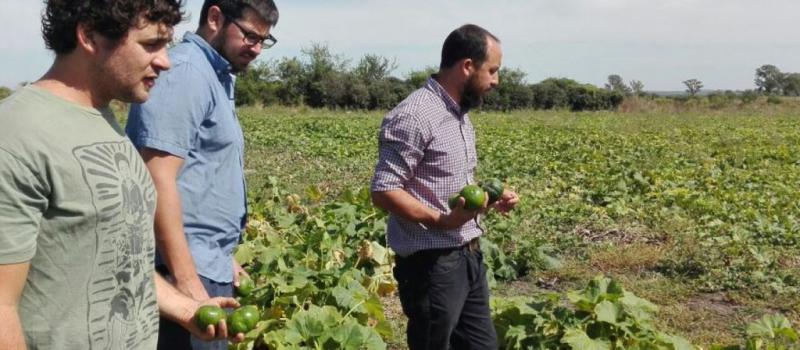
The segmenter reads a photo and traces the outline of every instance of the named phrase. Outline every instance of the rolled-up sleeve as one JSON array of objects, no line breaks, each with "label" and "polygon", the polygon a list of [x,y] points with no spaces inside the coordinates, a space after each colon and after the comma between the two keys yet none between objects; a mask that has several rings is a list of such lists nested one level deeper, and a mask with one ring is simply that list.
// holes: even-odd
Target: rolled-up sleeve
[{"label": "rolled-up sleeve", "polygon": [[35,174],[31,168],[10,153],[0,148],[0,264],[11,264],[29,261],[35,254],[40,222],[43,214],[47,209],[48,188],[41,178]]},{"label": "rolled-up sleeve", "polygon": [[[193,67],[189,63],[183,62],[163,73],[152,90],[148,101],[142,104],[132,104],[126,127],[126,132],[134,145],[138,148],[150,148],[165,152],[185,159],[193,147],[201,126],[212,107],[213,97],[202,77],[201,72]],[[180,92],[180,96],[176,96],[176,92]]]},{"label": "rolled-up sleeve", "polygon": [[416,168],[423,157],[427,142],[424,131],[418,119],[410,115],[401,114],[385,119],[379,133],[379,151],[378,160],[371,185],[371,192],[384,192],[404,188],[407,181],[413,177]]}]

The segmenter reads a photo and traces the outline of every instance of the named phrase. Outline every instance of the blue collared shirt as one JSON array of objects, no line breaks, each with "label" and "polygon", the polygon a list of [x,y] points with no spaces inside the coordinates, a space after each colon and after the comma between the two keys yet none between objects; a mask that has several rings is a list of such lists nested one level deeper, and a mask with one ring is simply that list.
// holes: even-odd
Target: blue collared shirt
[{"label": "blue collared shirt", "polygon": [[231,282],[233,275],[231,256],[246,222],[246,195],[243,166],[244,143],[242,131],[236,115],[234,101],[234,77],[229,62],[198,35],[187,31],[181,43],[170,49],[169,56],[172,66],[170,70],[162,72],[145,103],[132,105],[125,131],[137,148],[149,148],[169,153],[184,159],[184,165],[178,176],[185,234],[199,274],[217,282]]}]

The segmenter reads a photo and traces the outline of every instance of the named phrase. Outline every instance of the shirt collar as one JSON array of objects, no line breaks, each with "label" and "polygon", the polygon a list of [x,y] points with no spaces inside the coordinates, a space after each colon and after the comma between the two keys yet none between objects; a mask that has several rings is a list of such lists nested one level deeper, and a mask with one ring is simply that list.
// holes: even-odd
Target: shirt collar
[{"label": "shirt collar", "polygon": [[426,87],[431,90],[436,94],[444,101],[446,106],[448,110],[460,118],[467,112],[462,110],[461,106],[457,104],[449,94],[440,84],[435,78],[437,76],[434,74],[429,77],[427,82]]},{"label": "shirt collar", "polygon": [[218,75],[231,74],[232,68],[227,59],[226,59],[203,38],[195,33],[191,32],[186,32],[183,38],[183,41],[193,43],[199,47],[211,64],[213,68]]}]

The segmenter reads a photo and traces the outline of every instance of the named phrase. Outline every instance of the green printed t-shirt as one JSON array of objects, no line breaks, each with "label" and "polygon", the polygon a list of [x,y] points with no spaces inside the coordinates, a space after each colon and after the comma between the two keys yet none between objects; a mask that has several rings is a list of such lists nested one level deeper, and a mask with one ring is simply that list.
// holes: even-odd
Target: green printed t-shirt
[{"label": "green printed t-shirt", "polygon": [[156,349],[158,316],[154,279],[154,263],[155,247],[153,225],[156,195],[152,180],[143,162],[108,108],[100,110],[82,107],[60,98],[39,87],[28,85],[0,103],[0,264],[31,263],[19,308],[26,341],[30,349]]}]

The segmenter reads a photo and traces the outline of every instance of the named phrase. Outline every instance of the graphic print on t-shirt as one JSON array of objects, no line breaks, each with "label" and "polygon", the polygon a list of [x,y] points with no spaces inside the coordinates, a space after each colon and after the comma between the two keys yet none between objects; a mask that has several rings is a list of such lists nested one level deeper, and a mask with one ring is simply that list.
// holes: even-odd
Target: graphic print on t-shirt
[{"label": "graphic print on t-shirt", "polygon": [[92,349],[124,349],[135,348],[145,340],[156,335],[158,327],[157,308],[152,274],[155,250],[152,215],[154,211],[156,196],[149,173],[133,147],[128,141],[95,144],[76,148],[72,151],[83,171],[83,176],[92,194],[92,200],[97,213],[95,262],[94,269],[88,285],[88,302],[89,340]]}]

